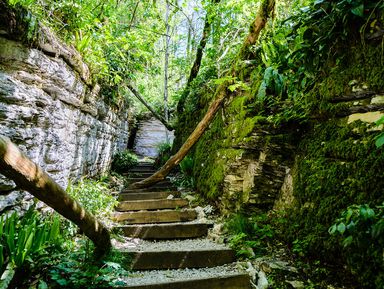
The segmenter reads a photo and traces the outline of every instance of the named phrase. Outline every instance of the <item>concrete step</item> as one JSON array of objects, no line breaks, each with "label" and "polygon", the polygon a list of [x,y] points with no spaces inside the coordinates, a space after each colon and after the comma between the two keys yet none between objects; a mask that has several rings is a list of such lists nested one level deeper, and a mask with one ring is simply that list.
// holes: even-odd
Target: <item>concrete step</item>
[{"label": "concrete step", "polygon": [[134,224],[157,223],[165,223],[178,222],[191,221],[197,218],[197,212],[193,209],[185,209],[181,210],[171,210],[149,211],[127,212],[115,212],[112,217],[113,220],[119,222],[123,221],[127,224]]},{"label": "concrete step", "polygon": [[175,198],[177,199],[158,199],[146,200],[126,201],[120,202],[115,209],[120,212],[130,211],[151,210],[166,209],[170,209],[181,208],[189,205],[189,202],[187,200],[179,198]]},{"label": "concrete step", "polygon": [[122,226],[115,228],[122,230],[125,236],[133,238],[150,239],[174,239],[197,238],[202,237],[207,235],[208,229],[210,226],[210,224],[202,223],[166,223],[164,224],[153,224],[131,225]]},{"label": "concrete step", "polygon": [[120,193],[118,197],[119,202],[120,201],[128,201],[141,200],[166,199],[171,195],[175,197],[179,197],[180,196],[180,192],[176,191],[157,191],[153,192],[149,191],[150,192],[138,192]]},{"label": "concrete step", "polygon": [[[150,283],[143,281],[142,284],[136,285],[130,285],[118,288],[125,289],[251,289],[250,278],[248,274],[240,273],[230,273],[224,274],[220,273],[212,274],[217,276],[201,278],[197,276],[191,278],[187,273],[183,279],[177,278],[168,277],[169,281],[165,281],[156,282],[156,277],[154,277],[152,282]],[[126,280],[128,284],[133,282],[131,281],[141,277],[133,277]],[[172,271],[167,271],[163,273],[166,277],[172,275]],[[140,283],[139,279],[134,282]]]}]

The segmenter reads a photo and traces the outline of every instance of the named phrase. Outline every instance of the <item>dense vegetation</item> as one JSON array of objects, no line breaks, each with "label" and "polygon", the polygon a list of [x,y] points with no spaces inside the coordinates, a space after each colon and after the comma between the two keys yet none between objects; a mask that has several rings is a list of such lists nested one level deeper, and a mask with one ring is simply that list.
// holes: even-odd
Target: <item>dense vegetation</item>
[{"label": "dense vegetation", "polygon": [[[27,9],[33,16],[27,15],[32,29],[36,19],[56,32],[66,42],[79,50],[93,72],[93,81],[101,84],[103,98],[117,107],[124,101],[130,103],[138,115],[145,110],[129,92],[127,84],[133,84],[150,104],[174,123],[176,135],[173,151],[177,150],[193,130],[206,111],[218,86],[227,84],[225,104],[199,142],[180,165],[183,175],[179,184],[196,188],[203,198],[222,209],[222,213],[229,216],[226,228],[230,234],[229,241],[241,257],[254,258],[268,253],[268,249],[285,244],[294,259],[302,265],[305,277],[313,279],[313,288],[326,288],[327,282],[359,288],[380,288],[384,287],[383,246],[384,224],[383,220],[384,148],[383,117],[375,123],[351,122],[344,118],[354,112],[355,107],[366,105],[362,99],[342,100],[347,97],[372,92],[379,94],[384,90],[383,48],[384,2],[363,0],[277,0],[274,15],[245,60],[240,58],[240,47],[261,1],[242,0],[202,1],[175,1],[9,0],[10,5]],[[70,288],[96,288],[120,283],[119,276],[126,271],[116,262],[116,255],[97,262],[90,257],[87,241],[63,241],[79,238],[73,226],[61,220],[59,229],[58,218],[29,212],[20,220],[13,215],[0,224],[0,270],[4,269],[5,259],[15,266],[35,273],[44,268],[44,278],[40,278],[38,288],[44,288],[49,283]],[[275,154],[271,163],[289,167],[293,179],[291,204],[273,210],[282,184],[267,179],[258,180],[260,186],[234,195],[229,201],[224,198],[225,175],[243,159],[258,159],[260,153]],[[83,181],[67,190],[89,210],[100,217],[106,217],[115,204],[104,182]],[[203,35],[205,22],[209,23],[210,29],[199,73],[184,89]],[[130,152],[117,153],[112,169],[120,174],[138,161]],[[170,144],[166,143],[159,148],[161,152],[157,165],[162,165],[171,154]],[[259,196],[259,201],[252,204],[248,201],[253,194]],[[58,252],[50,262],[46,257],[52,252]],[[69,250],[72,256],[63,258],[64,250]],[[52,245],[40,246],[45,240]],[[233,70],[239,72],[234,78]]]}]

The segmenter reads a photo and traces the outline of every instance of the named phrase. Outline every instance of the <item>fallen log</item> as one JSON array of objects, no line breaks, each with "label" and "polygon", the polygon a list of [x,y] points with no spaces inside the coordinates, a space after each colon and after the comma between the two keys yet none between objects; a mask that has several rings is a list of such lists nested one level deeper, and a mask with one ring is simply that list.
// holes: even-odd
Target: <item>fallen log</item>
[{"label": "fallen log", "polygon": [[92,240],[95,245],[95,252],[97,256],[102,256],[110,250],[111,246],[110,235],[108,229],[90,213],[85,210],[77,201],[67,194],[65,190],[58,184],[36,164],[32,161],[13,144],[8,137],[0,135],[0,173],[13,180],[20,189],[30,192],[34,196],[48,205],[64,217],[76,224],[88,238]]}]

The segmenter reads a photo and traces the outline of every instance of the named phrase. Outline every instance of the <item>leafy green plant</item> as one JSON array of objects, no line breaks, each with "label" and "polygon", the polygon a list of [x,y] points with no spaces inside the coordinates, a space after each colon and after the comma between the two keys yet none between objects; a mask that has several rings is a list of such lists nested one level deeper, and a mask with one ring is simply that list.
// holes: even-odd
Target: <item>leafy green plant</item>
[{"label": "leafy green plant", "polygon": [[165,164],[167,160],[171,157],[171,151],[172,147],[171,143],[167,142],[162,142],[164,143],[159,143],[157,146],[158,156],[157,156],[154,164],[156,167],[160,167],[164,164]]},{"label": "leafy green plant", "polygon": [[[109,256],[107,256],[102,262],[95,262],[91,257],[89,245],[85,242],[80,242],[80,247],[76,247],[69,253],[58,255],[55,264],[51,265],[47,276],[49,281],[61,288],[109,288],[113,286],[122,286],[127,284],[123,281],[122,277],[127,275],[128,273],[121,264]],[[123,261],[128,264],[125,260],[117,260],[119,261]]]},{"label": "leafy green plant", "polygon": [[230,245],[236,252],[239,257],[250,258],[254,256],[254,254],[259,255],[263,253],[269,242],[271,242],[275,234],[274,230],[268,222],[268,217],[264,214],[248,217],[242,214],[236,214],[229,218],[225,225],[225,227],[230,235],[229,240]]},{"label": "leafy green plant", "polygon": [[0,275],[3,270],[5,265],[8,263],[6,270],[7,279],[0,283],[0,286],[8,284],[12,278],[16,269],[22,268],[26,262],[32,263],[34,258],[44,250],[53,245],[58,246],[62,241],[60,230],[60,221],[58,215],[45,216],[45,217],[35,211],[33,206],[26,213],[22,218],[19,218],[16,212],[7,217],[3,216],[0,217]]},{"label": "leafy green plant", "polygon": [[70,183],[67,188],[67,192],[81,204],[85,209],[93,214],[98,217],[106,218],[112,213],[117,202],[114,196],[109,193],[109,186],[107,182],[100,180],[83,179],[74,185]]},{"label": "leafy green plant", "polygon": [[121,173],[126,173],[129,169],[138,164],[138,159],[136,155],[130,151],[129,150],[125,150],[116,154],[113,159],[112,165],[112,169],[114,172]]},{"label": "leafy green plant", "polygon": [[[384,285],[384,266],[383,262],[384,242],[384,205],[376,206],[373,210],[368,204],[362,205],[354,205],[347,208],[329,229],[330,234],[339,236],[340,243],[342,244],[348,263],[353,272],[358,275],[364,285],[368,288],[382,288]],[[374,272],[371,268],[375,268]]]},{"label": "leafy green plant", "polygon": [[[376,137],[376,141],[375,143],[377,148],[379,148],[384,145],[384,132],[382,132]],[[377,126],[382,125],[384,125],[384,116],[380,118],[376,123]]]}]

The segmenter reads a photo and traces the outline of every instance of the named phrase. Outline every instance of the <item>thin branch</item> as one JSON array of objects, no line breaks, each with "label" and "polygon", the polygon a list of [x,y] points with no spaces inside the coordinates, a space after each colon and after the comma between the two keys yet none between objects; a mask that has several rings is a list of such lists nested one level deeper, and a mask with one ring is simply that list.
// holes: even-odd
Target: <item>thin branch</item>
[{"label": "thin branch", "polygon": [[126,84],[127,87],[142,104],[152,113],[154,117],[158,119],[169,131],[172,131],[174,128],[160,115],[148,104],[137,90],[130,84]]}]

